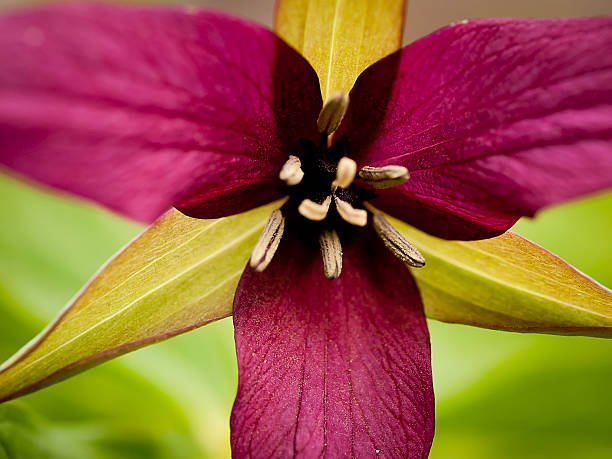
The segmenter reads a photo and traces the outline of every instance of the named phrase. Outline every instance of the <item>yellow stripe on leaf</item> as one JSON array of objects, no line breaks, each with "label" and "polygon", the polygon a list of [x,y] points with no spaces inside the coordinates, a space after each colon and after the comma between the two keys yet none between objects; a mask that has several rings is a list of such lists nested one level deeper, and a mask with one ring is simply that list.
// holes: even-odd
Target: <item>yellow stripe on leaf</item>
[{"label": "yellow stripe on leaf", "polygon": [[397,50],[401,46],[405,0],[279,0],[276,13],[275,30],[281,37],[305,56],[317,72],[324,101],[337,90],[349,92],[360,73],[367,67],[383,57]]}]

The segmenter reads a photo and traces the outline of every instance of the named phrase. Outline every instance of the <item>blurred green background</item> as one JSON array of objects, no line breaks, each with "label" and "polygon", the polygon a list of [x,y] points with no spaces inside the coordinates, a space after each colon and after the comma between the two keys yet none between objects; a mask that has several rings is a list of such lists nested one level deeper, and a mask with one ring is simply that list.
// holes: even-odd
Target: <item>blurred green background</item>
[{"label": "blurred green background", "polygon": [[[0,406],[0,458],[180,458],[221,457],[229,455],[228,420],[235,391],[237,374],[231,320],[225,320],[127,355],[37,393]],[[437,431],[431,458],[607,458],[612,457],[612,393],[612,342],[605,339],[505,333],[430,321],[437,409]],[[0,194],[3,203],[0,231],[0,358],[4,360],[38,332],[108,257],[143,228],[83,202],[47,193],[0,175]],[[612,285],[612,260],[609,241],[612,219],[612,193],[551,209],[533,221],[519,222],[516,230],[547,247],[604,284]]]},{"label": "blurred green background", "polygon": [[[236,388],[237,375],[231,321],[225,320],[127,355],[40,392],[0,406],[0,458],[180,458],[221,457],[229,455],[228,420]],[[612,458],[612,341],[590,338],[506,333],[430,322],[437,409],[437,431],[431,458]],[[7,176],[0,176],[0,362],[34,336],[109,256],[142,230],[141,226],[119,218],[94,206],[27,186]],[[535,221],[520,221],[514,230],[553,251],[606,286],[612,286],[612,252],[609,245],[612,226],[612,195],[607,194],[560,206],[542,213]],[[457,3],[440,0],[415,0],[409,4],[406,36],[411,40],[449,22],[467,17],[612,14],[610,1],[525,1],[509,2],[472,0]],[[273,2],[263,0],[190,3],[211,4],[269,24]],[[15,0],[0,0],[0,6],[15,6]]]}]

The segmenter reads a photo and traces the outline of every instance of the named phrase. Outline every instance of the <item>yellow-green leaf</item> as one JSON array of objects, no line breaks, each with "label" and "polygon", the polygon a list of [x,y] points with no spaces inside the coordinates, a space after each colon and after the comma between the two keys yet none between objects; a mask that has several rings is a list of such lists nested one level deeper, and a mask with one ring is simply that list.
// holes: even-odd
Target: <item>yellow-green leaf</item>
[{"label": "yellow-green leaf", "polygon": [[304,55],[318,73],[324,101],[336,91],[349,92],[360,73],[367,67],[383,57],[397,50],[401,46],[405,0],[278,0],[275,21],[275,30],[281,37]]},{"label": "yellow-green leaf", "polygon": [[216,220],[192,219],[175,210],[168,212],[107,263],[49,326],[3,365],[0,369],[0,402],[40,388],[116,356],[231,315],[234,292],[243,269],[272,208],[278,204],[274,203],[245,213]]},{"label": "yellow-green leaf", "polygon": [[556,256],[510,231],[496,238],[478,241],[445,241],[426,234],[396,219],[390,219],[406,238],[414,243],[426,258],[426,267],[412,270],[420,290],[428,317],[446,322],[459,323],[488,328],[524,332],[535,332],[612,337],[612,292],[581,273]]}]

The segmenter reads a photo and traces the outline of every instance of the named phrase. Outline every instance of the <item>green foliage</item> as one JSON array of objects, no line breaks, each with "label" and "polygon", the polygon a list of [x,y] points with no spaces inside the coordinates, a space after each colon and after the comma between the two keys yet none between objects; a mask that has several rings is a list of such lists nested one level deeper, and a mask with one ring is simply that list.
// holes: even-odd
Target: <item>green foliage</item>
[{"label": "green foliage", "polygon": [[[228,418],[236,388],[236,371],[231,324],[228,319],[125,356],[46,389],[0,406],[0,457],[97,458],[223,457],[229,454]],[[608,384],[612,365],[612,343],[603,339],[506,333],[430,321],[437,406],[437,431],[431,458],[595,457],[604,459],[610,456],[612,441],[607,431],[612,422]],[[0,360],[4,360],[34,336],[105,260],[142,229],[95,208],[45,194],[2,177],[0,191],[4,205],[0,235]],[[608,225],[612,210],[612,195],[549,210],[535,224],[521,223],[517,230],[572,262],[599,281],[609,282],[612,263],[606,262],[607,234],[599,228]],[[546,227],[551,220],[556,222],[551,233]]]},{"label": "green foliage", "polygon": [[[0,406],[17,408],[12,412],[0,411],[0,451],[4,448],[11,457],[41,457],[64,458],[71,451],[87,451],[92,453],[74,457],[218,457],[228,452],[227,412],[234,397],[236,373],[230,323],[213,324],[204,336],[196,332],[156,346],[153,353],[141,351],[120,362],[113,361],[46,390]],[[5,360],[43,328],[103,262],[140,231],[141,227],[73,200],[68,201],[31,188],[5,177],[0,177],[0,193],[5,203],[0,233],[0,318],[0,360]],[[52,450],[43,444],[43,434],[53,428],[53,438],[67,438],[70,442]],[[13,417],[16,411],[33,427],[16,426]],[[89,434],[75,435],[83,426],[92,426]],[[25,454],[26,448],[38,448],[36,454]],[[23,432],[19,435],[14,433],[17,427]]]},{"label": "green foliage", "polygon": [[417,246],[427,261],[426,267],[412,270],[420,290],[428,317],[451,323],[458,323],[503,330],[610,337],[612,333],[612,292],[570,266],[562,260],[541,247],[511,232],[489,239],[477,241],[444,241],[426,234],[400,221],[393,220],[393,225]]},{"label": "green foliage", "polygon": [[[612,453],[612,438],[609,433],[612,422],[612,399],[608,393],[612,367],[612,342],[606,339],[497,332],[430,321],[436,401],[436,435],[430,458],[435,459],[462,458],[537,459],[545,457],[564,459],[608,459]],[[612,221],[612,194],[604,194],[547,210],[533,220],[523,219],[512,229],[548,249],[606,286],[612,286],[612,254],[609,249],[609,231]]]},{"label": "green foliage", "polygon": [[490,458],[511,459],[518,458],[537,459],[545,457],[607,459],[612,451],[612,440],[609,433],[612,422],[612,404],[609,394],[609,382],[612,375],[612,346],[607,339],[514,334],[436,323],[431,324],[433,351],[438,358],[434,358],[434,381],[437,399],[437,429],[431,458]]},{"label": "green foliage", "polygon": [[233,295],[251,250],[269,215],[272,205],[241,214],[216,220],[191,219],[174,210],[168,212],[108,262],[47,328],[0,369],[0,402],[33,391],[124,353],[231,315]]}]

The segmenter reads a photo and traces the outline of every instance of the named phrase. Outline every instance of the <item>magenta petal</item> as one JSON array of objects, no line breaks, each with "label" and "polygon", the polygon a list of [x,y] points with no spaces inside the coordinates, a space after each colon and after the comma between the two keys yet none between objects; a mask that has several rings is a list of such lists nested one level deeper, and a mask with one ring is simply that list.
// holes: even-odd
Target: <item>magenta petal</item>
[{"label": "magenta petal", "polygon": [[151,220],[173,204],[192,216],[215,217],[238,212],[278,197],[278,171],[290,152],[290,145],[301,137],[316,136],[316,119],[321,103],[317,77],[310,64],[268,30],[251,23],[220,14],[187,9],[74,4],[12,13],[0,18],[0,164],[50,186],[85,196],[136,219]]},{"label": "magenta petal", "polygon": [[385,250],[375,236],[355,241],[345,248],[343,273],[336,281],[325,279],[317,247],[307,247],[289,234],[282,242],[273,262],[262,274],[246,269],[238,287],[234,304],[234,319],[239,371],[238,391],[231,418],[233,457],[386,457],[423,458],[427,456],[433,436],[434,412],[429,337],[419,293],[408,269]]},{"label": "magenta petal", "polygon": [[[343,130],[349,137],[353,152],[362,165],[400,164],[409,169],[412,178],[401,187],[383,191],[375,205],[388,212],[435,235],[447,238],[471,239],[487,237],[506,231],[521,215],[531,216],[543,206],[612,186],[612,17],[563,20],[515,20],[511,19],[464,21],[441,30],[403,49],[366,70],[351,93],[351,104]],[[388,104],[380,103],[388,97]]]}]

